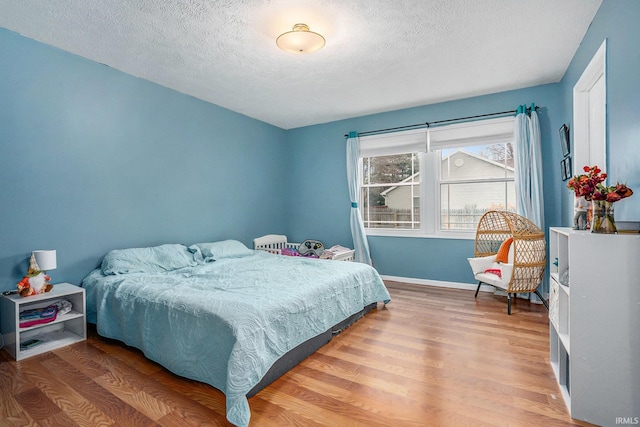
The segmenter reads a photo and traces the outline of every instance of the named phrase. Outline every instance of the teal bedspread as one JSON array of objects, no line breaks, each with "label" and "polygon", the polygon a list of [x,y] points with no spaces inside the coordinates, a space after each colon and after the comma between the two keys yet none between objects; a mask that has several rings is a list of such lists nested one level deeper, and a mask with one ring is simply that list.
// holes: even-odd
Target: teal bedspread
[{"label": "teal bedspread", "polygon": [[165,272],[104,275],[101,269],[94,270],[83,281],[82,287],[86,288],[88,322],[96,323],[99,334],[141,349],[148,358],[161,364],[176,374],[207,383],[224,392],[226,396],[227,419],[236,426],[248,426],[250,411],[246,395],[261,379],[278,358],[301,343],[323,332],[371,303],[390,300],[389,294],[376,270],[365,264],[273,255],[262,251],[253,251],[252,255],[235,258],[227,258]]}]

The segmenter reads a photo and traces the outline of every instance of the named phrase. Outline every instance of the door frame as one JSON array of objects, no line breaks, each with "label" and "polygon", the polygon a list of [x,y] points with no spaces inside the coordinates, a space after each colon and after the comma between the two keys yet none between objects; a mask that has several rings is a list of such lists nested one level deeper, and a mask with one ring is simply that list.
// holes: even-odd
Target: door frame
[{"label": "door frame", "polygon": [[[596,165],[605,171],[607,167],[607,102],[606,57],[607,39],[605,39],[577,82],[574,87],[573,98],[574,145],[573,149],[574,157],[573,165],[576,173],[582,173],[581,168],[586,165],[592,166]],[[600,80],[604,79],[603,95],[601,99],[604,105],[593,106],[591,92]],[[593,114],[593,110],[602,112],[600,114]]]}]

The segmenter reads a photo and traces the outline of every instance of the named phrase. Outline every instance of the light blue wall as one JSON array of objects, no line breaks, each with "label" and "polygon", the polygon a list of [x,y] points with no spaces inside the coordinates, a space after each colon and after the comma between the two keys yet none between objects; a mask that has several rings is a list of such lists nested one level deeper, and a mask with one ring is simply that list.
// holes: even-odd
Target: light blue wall
[{"label": "light blue wall", "polygon": [[[306,170],[314,170],[319,180],[295,180],[290,187],[289,210],[297,214],[290,218],[289,234],[298,239],[314,236],[332,243],[351,244],[348,217],[349,206],[345,172],[344,134],[351,130],[364,131],[513,109],[519,104],[533,102],[544,107],[539,111],[543,144],[545,220],[545,226],[571,226],[573,213],[573,196],[560,177],[561,154],[558,131],[562,123],[572,124],[572,93],[574,85],[604,39],[608,39],[607,77],[608,129],[608,163],[606,167],[611,179],[626,182],[637,194],[617,204],[616,217],[621,220],[640,221],[640,87],[640,25],[640,2],[633,0],[604,0],[561,83],[526,89],[362,117],[289,131],[288,142],[293,154],[291,176],[298,177]],[[464,240],[370,237],[369,241],[375,265],[382,275],[472,283],[473,279],[464,259],[472,254],[473,241]]]},{"label": "light blue wall", "polygon": [[[567,109],[565,115],[567,123],[571,123],[573,111],[572,107],[573,87],[605,39],[607,39],[607,164],[603,169],[609,174],[609,184],[613,184],[617,181],[624,182],[637,193],[633,196],[616,203],[616,220],[640,221],[640,24],[640,2],[636,0],[604,0],[598,12],[571,63],[561,83]],[[563,196],[564,218],[569,218],[572,214],[572,194],[564,192]],[[578,168],[585,165],[574,165]]]},{"label": "light blue wall", "polygon": [[51,272],[54,282],[67,281],[78,284],[109,249],[179,242],[185,244],[229,238],[239,239],[249,246],[253,237],[273,231],[285,232],[284,205],[286,194],[272,188],[285,188],[286,131],[23,37],[0,28],[0,211],[0,290],[12,289],[27,269],[30,252],[36,249],[57,249],[59,268]]},{"label": "light blue wall", "polygon": [[[559,188],[563,185],[560,176],[561,153],[558,130],[562,124],[563,108],[560,84],[553,84],[526,89],[401,110],[291,130],[288,133],[288,143],[291,156],[288,210],[290,214],[288,232],[293,242],[307,238],[317,238],[329,245],[338,244],[352,246],[349,224],[349,203],[345,166],[345,133],[354,130],[359,132],[489,113],[515,110],[519,104],[534,103],[542,107],[538,112],[540,116],[544,170],[545,219],[548,224],[559,225],[561,212]],[[398,238],[371,236],[369,240],[374,265],[382,275],[473,283],[473,277],[465,258],[473,255],[473,240],[465,240],[422,238]]]},{"label": "light blue wall", "polygon": [[[571,225],[571,195],[560,178],[559,126],[572,120],[572,87],[605,37],[608,41],[608,114],[609,163],[606,168],[613,180],[625,181],[637,194],[619,204],[616,214],[621,219],[640,220],[640,104],[640,56],[638,52],[640,3],[634,0],[605,0],[561,83],[385,113],[285,131],[170,90],[0,29],[0,290],[11,289],[24,272],[31,249],[57,248],[59,268],[53,272],[54,280],[77,283],[111,248],[237,238],[249,245],[254,236],[270,233],[287,233],[291,242],[316,237],[328,244],[352,245],[348,222],[349,206],[345,168],[345,133],[351,130],[363,131],[514,109],[518,104],[540,104],[544,169],[545,225]],[[375,265],[383,275],[473,283],[464,258],[472,254],[472,240],[373,237],[369,238]]]}]

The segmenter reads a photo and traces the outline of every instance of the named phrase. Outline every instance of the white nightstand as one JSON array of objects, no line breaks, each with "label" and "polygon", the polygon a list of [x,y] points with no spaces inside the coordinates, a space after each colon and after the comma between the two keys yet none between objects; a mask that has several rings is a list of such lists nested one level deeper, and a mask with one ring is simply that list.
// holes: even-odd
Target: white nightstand
[{"label": "white nightstand", "polygon": [[[86,340],[86,320],[85,289],[66,283],[55,284],[50,292],[27,297],[22,297],[17,294],[9,295],[3,295],[0,301],[0,327],[5,343],[4,349],[17,360],[40,354],[81,341]],[[61,299],[65,299],[72,303],[71,311],[62,315],[58,315],[54,321],[28,327],[19,327],[19,315],[21,311],[46,307]],[[29,348],[21,348],[20,344],[31,339],[42,340],[39,344]]]}]

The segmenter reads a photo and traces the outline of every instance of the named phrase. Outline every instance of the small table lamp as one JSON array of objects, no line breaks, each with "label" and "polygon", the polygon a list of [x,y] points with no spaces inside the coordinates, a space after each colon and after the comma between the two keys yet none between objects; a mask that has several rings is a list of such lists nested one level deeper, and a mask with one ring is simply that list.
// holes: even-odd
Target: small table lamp
[{"label": "small table lamp", "polygon": [[46,271],[56,269],[57,267],[56,250],[37,250],[32,252],[39,269],[46,272]]}]

